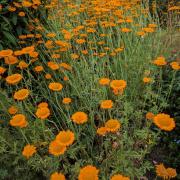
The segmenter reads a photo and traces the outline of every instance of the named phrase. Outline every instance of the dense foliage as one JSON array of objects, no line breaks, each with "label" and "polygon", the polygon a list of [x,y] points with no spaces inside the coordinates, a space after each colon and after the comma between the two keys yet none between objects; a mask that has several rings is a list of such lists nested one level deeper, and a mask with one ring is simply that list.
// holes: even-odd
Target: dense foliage
[{"label": "dense foliage", "polygon": [[158,19],[150,15],[148,3],[138,0],[86,0],[82,1],[60,0],[45,1],[35,0],[21,0],[23,1],[2,2],[0,16],[2,20],[0,34],[2,38],[0,50],[0,165],[0,179],[41,179],[62,180],[66,179],[93,180],[141,179],[145,177],[149,171],[154,172],[159,177],[169,179],[177,176],[176,168],[178,164],[172,152],[170,158],[155,159],[155,157],[147,158],[152,151],[159,152],[158,144],[169,152],[178,148],[178,141],[177,132],[179,128],[178,100],[174,94],[179,92],[178,75],[180,67],[177,55],[171,59],[169,50],[161,40],[166,30],[162,29]]},{"label": "dense foliage", "polygon": [[34,0],[32,3],[25,3],[28,1],[14,0],[1,0],[0,5],[0,50],[4,49],[5,48],[13,48],[13,47],[18,45],[18,40],[16,39],[19,35],[26,34],[30,34],[30,33],[32,29],[31,24],[30,17],[35,16],[39,19],[37,20],[44,21],[47,17],[47,10],[44,8],[47,2],[45,1]]}]

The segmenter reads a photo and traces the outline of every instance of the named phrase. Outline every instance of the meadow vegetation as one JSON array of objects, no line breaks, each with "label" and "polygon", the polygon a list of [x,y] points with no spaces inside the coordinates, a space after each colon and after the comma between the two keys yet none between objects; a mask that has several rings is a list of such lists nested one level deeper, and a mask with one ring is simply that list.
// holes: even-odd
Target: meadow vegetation
[{"label": "meadow vegetation", "polygon": [[[17,0],[8,3],[4,2],[0,7],[0,18],[8,17],[2,23],[15,23],[1,30],[0,35],[5,38],[0,44],[0,179],[16,179],[29,180],[33,179],[70,180],[117,180],[140,179],[170,179],[178,177],[177,167],[178,163],[173,154],[168,162],[164,158],[160,161],[156,161],[152,153],[161,152],[156,149],[161,139],[162,146],[168,143],[168,152],[174,149],[177,151],[178,138],[177,133],[179,127],[178,120],[178,98],[172,94],[179,91],[179,72],[180,66],[177,51],[172,53],[173,48],[170,43],[165,43],[163,36],[169,32],[167,28],[162,27],[154,4],[153,17],[148,3],[140,0],[53,0],[49,1],[31,0]],[[179,6],[172,5],[166,10],[177,17]],[[22,29],[17,32],[11,27],[18,27]],[[176,26],[171,32],[179,31]],[[9,37],[15,38],[15,42],[10,41]],[[16,13],[16,23],[10,17],[14,18]],[[4,31],[11,35],[4,36]],[[25,23],[22,28],[21,21]]]}]

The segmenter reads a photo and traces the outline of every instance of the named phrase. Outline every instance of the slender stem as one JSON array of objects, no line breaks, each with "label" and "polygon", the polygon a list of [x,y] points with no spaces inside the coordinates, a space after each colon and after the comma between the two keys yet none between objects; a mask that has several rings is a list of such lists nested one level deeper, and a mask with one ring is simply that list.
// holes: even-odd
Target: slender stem
[{"label": "slender stem", "polygon": [[25,140],[28,144],[30,144],[25,134],[21,128],[20,131]]}]

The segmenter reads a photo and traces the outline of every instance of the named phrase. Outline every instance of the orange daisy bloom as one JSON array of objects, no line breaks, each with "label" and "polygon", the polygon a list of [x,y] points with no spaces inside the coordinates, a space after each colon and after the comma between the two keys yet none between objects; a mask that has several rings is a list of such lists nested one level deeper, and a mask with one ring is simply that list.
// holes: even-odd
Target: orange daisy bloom
[{"label": "orange daisy bloom", "polygon": [[51,175],[50,180],[65,180],[65,176],[61,173],[55,172],[52,174]]},{"label": "orange daisy bloom", "polygon": [[113,103],[112,100],[103,100],[101,103],[100,107],[103,109],[109,109],[113,107]]},{"label": "orange daisy bloom", "polygon": [[73,132],[69,130],[65,131],[60,131],[58,135],[56,137],[57,142],[58,141],[60,145],[64,146],[68,146],[72,144],[74,141],[75,137]]},{"label": "orange daisy bloom", "polygon": [[108,129],[105,127],[101,127],[97,129],[97,134],[103,136],[106,134]]},{"label": "orange daisy bloom", "polygon": [[113,89],[117,90],[121,90],[125,89],[127,85],[126,81],[122,80],[112,80],[110,84],[110,87]]},{"label": "orange daisy bloom", "polygon": [[153,119],[155,115],[151,112],[148,112],[146,115],[146,119],[150,120],[154,120]]},{"label": "orange daisy bloom", "polygon": [[166,131],[170,131],[174,129],[175,127],[175,122],[173,118],[170,118],[170,116],[166,114],[162,113],[158,114],[154,117],[154,118],[153,120],[155,124],[156,125],[161,129]]},{"label": "orange daisy bloom", "polygon": [[4,60],[5,60],[5,64],[12,65],[18,63],[18,58],[12,55],[11,56],[5,57]]},{"label": "orange daisy bloom", "polygon": [[160,165],[156,165],[156,172],[157,176],[164,178],[164,179],[168,179],[168,173],[166,168],[165,168],[163,164],[158,164]]},{"label": "orange daisy bloom", "polygon": [[33,145],[32,145],[29,144],[25,146],[22,152],[23,156],[24,156],[28,159],[32,156],[33,156],[34,153],[36,153],[36,147]]},{"label": "orange daisy bloom", "polygon": [[143,80],[144,83],[148,83],[152,82],[152,78],[144,77]]},{"label": "orange daisy bloom", "polygon": [[82,124],[86,122],[87,122],[88,118],[87,114],[83,112],[78,112],[74,113],[71,117],[72,121],[78,124]]},{"label": "orange daisy bloom", "polygon": [[130,178],[128,177],[126,177],[120,174],[115,174],[117,175],[113,175],[111,178],[111,180],[130,180]]},{"label": "orange daisy bloom", "polygon": [[174,61],[175,62],[171,62],[170,65],[172,68],[172,69],[177,70],[179,70],[180,68],[180,64],[179,63]]},{"label": "orange daisy bloom", "polygon": [[14,115],[10,121],[10,125],[16,127],[24,128],[25,127],[28,125],[28,121],[27,123],[26,118],[23,114],[16,114],[18,115]]},{"label": "orange daisy bloom", "polygon": [[67,146],[63,146],[57,141],[55,140],[51,142],[49,146],[49,153],[55,156],[58,156],[64,154],[67,148],[65,147]]},{"label": "orange daisy bloom", "polygon": [[18,108],[14,106],[11,106],[8,110],[9,114],[13,115],[17,113],[18,112]]},{"label": "orange daisy bloom", "polygon": [[30,46],[23,48],[22,51],[23,54],[28,54],[34,51],[35,50],[34,46]]},{"label": "orange daisy bloom", "polygon": [[36,116],[42,120],[44,120],[48,118],[50,114],[50,111],[48,107],[42,107],[38,108],[36,112]]},{"label": "orange daisy bloom", "polygon": [[106,78],[102,78],[99,80],[99,84],[103,86],[109,85],[110,81],[110,79]]},{"label": "orange daisy bloom", "polygon": [[38,104],[38,108],[44,107],[48,107],[48,103],[44,102],[42,102]]},{"label": "orange daisy bloom", "polygon": [[6,68],[0,66],[0,75],[4,74],[6,70]]},{"label": "orange daisy bloom", "polygon": [[153,61],[154,64],[158,66],[163,66],[167,64],[167,62],[166,62],[164,57],[162,56],[159,57]]},{"label": "orange daisy bloom", "polygon": [[29,90],[27,89],[20,89],[22,90],[17,90],[19,91],[15,92],[13,98],[14,96],[14,99],[18,100],[22,100],[26,99],[29,95]]},{"label": "orange daisy bloom", "polygon": [[63,102],[62,100],[63,104],[70,104],[72,102],[71,98],[63,98]]},{"label": "orange daisy bloom", "polygon": [[0,57],[7,57],[12,55],[13,53],[14,52],[10,49],[6,49],[8,50],[1,50],[0,53]]},{"label": "orange daisy bloom", "polygon": [[63,87],[61,83],[57,83],[53,82],[55,83],[50,83],[49,85],[49,89],[50,89],[54,91],[61,91]]},{"label": "orange daisy bloom", "polygon": [[175,178],[177,175],[176,169],[170,168],[168,168],[166,169],[168,174],[169,178]]},{"label": "orange daisy bloom", "polygon": [[16,84],[22,79],[22,75],[20,74],[13,74],[11,75],[7,77],[6,76],[6,81],[8,84],[12,84],[12,85]]},{"label": "orange daisy bloom", "polygon": [[99,178],[98,179],[99,170],[95,167],[91,165],[88,165],[80,169],[80,174],[79,172],[78,180],[88,180],[86,179],[91,180],[98,180]]},{"label": "orange daisy bloom", "polygon": [[35,72],[40,72],[44,70],[43,66],[36,66],[34,69]]},{"label": "orange daisy bloom", "polygon": [[105,124],[106,129],[107,127],[107,131],[112,132],[116,132],[120,129],[121,125],[120,122],[116,119],[112,119],[108,120]]},{"label": "orange daisy bloom", "polygon": [[47,73],[45,76],[46,79],[51,79],[52,78],[51,74]]}]

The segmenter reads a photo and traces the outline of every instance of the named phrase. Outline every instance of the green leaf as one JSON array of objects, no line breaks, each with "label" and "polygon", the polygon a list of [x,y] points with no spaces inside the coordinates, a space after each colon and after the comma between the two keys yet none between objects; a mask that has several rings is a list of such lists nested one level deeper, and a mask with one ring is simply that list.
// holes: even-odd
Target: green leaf
[{"label": "green leaf", "polygon": [[3,50],[3,47],[1,43],[0,44],[0,50]]},{"label": "green leaf", "polygon": [[22,34],[22,27],[20,26],[19,25],[16,29],[17,34],[20,35]]},{"label": "green leaf", "polygon": [[16,43],[16,38],[11,34],[8,32],[4,31],[3,33],[6,39],[10,41],[9,42],[13,44],[14,45],[16,45],[17,41]]},{"label": "green leaf", "polygon": [[7,25],[8,24],[10,27],[10,23],[8,19],[9,18],[7,18],[3,16],[2,17],[3,21],[4,19],[4,23],[5,21]]},{"label": "green leaf", "polygon": [[12,19],[11,19],[14,25],[18,24],[17,23],[17,15],[14,15],[13,13]]}]

